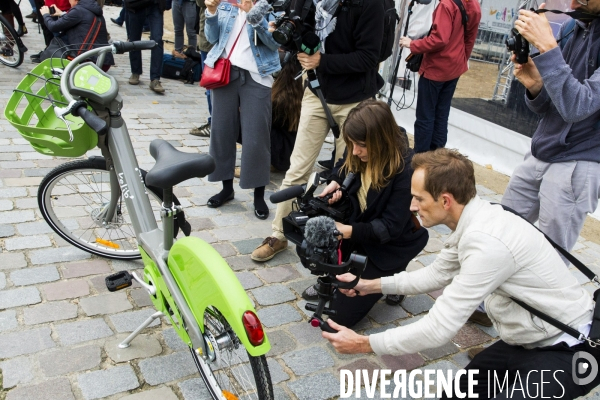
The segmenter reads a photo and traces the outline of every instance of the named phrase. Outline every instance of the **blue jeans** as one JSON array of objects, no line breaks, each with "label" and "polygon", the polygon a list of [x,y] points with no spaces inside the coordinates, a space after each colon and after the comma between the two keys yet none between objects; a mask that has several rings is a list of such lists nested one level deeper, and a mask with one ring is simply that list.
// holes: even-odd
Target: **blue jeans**
[{"label": "blue jeans", "polygon": [[[211,92],[210,90],[206,90],[205,94],[207,99],[209,111],[209,116],[208,121],[209,125],[211,123],[212,109]],[[208,52],[204,51],[200,51],[201,57],[201,68],[203,71],[204,67],[204,62],[207,56]]]},{"label": "blue jeans", "polygon": [[127,11],[125,7],[123,6],[118,17],[115,19],[121,26],[127,19]]},{"label": "blue jeans", "polygon": [[197,15],[196,2],[188,0],[174,0],[172,4],[172,15],[174,27],[174,47],[176,51],[181,52],[184,44],[184,25],[188,38],[188,46],[196,50],[197,39],[197,35],[194,27]]},{"label": "blue jeans", "polygon": [[452,98],[459,78],[444,82],[433,81],[421,76],[418,85],[418,92],[416,112],[416,121],[414,125],[415,153],[424,152],[444,147],[447,141],[448,125],[448,120]]},{"label": "blue jeans", "polygon": [[[150,75],[150,80],[159,80],[161,71],[164,50],[162,37],[163,35],[163,14],[159,9],[158,5],[153,5],[145,9],[135,12],[127,11],[126,16],[126,28],[129,41],[137,41],[141,39],[144,22],[147,20],[150,28],[150,39],[155,41],[158,45],[151,50]],[[141,51],[131,51],[129,54],[131,70],[132,74],[137,74],[141,75],[143,72]]]}]

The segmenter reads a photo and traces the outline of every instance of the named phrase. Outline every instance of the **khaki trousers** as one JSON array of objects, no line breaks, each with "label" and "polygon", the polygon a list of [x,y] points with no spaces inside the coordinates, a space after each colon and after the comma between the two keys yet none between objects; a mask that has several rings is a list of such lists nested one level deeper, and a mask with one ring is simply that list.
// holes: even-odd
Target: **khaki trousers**
[{"label": "khaki trousers", "polygon": [[[301,113],[297,135],[293,151],[290,160],[291,165],[284,178],[280,190],[306,183],[312,171],[324,141],[330,129],[325,112],[319,98],[308,89],[305,89],[301,109]],[[284,240],[282,221],[292,210],[292,200],[278,203],[274,220],[272,224],[273,236],[280,240]],[[348,114],[359,102],[341,105],[328,105],[336,122],[341,128]],[[342,157],[345,149],[345,143],[341,135],[336,141],[336,160]]]}]

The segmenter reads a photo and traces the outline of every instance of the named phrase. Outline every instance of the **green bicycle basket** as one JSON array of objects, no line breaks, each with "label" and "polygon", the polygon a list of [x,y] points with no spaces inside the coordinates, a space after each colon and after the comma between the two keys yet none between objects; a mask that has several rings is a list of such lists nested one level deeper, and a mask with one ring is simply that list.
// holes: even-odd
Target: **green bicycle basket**
[{"label": "green bicycle basket", "polygon": [[71,138],[65,123],[55,115],[52,104],[63,107],[67,104],[60,91],[60,78],[52,73],[53,68],[65,68],[69,61],[64,59],[51,58],[45,60],[38,65],[22,80],[14,91],[8,102],[4,112],[5,117],[31,145],[38,152],[48,156],[69,157],[78,157],[84,155],[87,151],[96,147],[98,139],[97,134],[80,118],[69,115],[64,118],[69,122],[73,137]]}]

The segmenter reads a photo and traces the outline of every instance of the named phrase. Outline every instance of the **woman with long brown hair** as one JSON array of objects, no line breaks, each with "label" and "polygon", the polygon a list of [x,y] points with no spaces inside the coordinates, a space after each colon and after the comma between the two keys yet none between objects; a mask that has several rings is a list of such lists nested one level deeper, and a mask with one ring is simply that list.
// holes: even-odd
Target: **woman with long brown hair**
[{"label": "woman with long brown hair", "polygon": [[[366,279],[374,279],[395,274],[405,270],[408,264],[425,246],[428,240],[428,234],[410,211],[412,170],[410,164],[413,154],[390,109],[385,102],[368,99],[358,104],[349,114],[343,125],[342,130],[347,149],[344,159],[337,165],[330,177],[331,181],[320,196],[333,193],[329,204],[333,204],[341,199],[340,186],[349,172],[355,173],[355,179],[347,189],[348,197],[352,205],[352,212],[346,224],[336,222],[337,230],[343,235],[342,250],[343,257],[347,257],[354,251],[368,256],[368,263],[362,277]],[[350,327],[359,322],[382,296],[381,294],[350,297],[337,293],[329,306],[337,312],[332,319],[339,324]],[[303,297],[313,301],[317,293],[312,286],[303,293]],[[398,298],[393,301],[386,299],[388,303],[399,304],[403,298]]]}]

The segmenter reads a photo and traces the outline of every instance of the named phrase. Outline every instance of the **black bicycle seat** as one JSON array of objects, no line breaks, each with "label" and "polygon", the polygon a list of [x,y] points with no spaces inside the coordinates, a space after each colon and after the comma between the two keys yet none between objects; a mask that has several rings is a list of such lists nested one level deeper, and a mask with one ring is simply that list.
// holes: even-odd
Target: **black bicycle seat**
[{"label": "black bicycle seat", "polygon": [[187,153],[179,151],[166,141],[161,139],[154,139],[150,145],[150,153],[156,161],[155,165],[147,174],[145,178],[145,182],[147,186],[154,186],[163,189],[168,189],[186,180],[197,177],[203,177],[215,170],[215,164],[213,158],[207,154],[199,154]]}]

